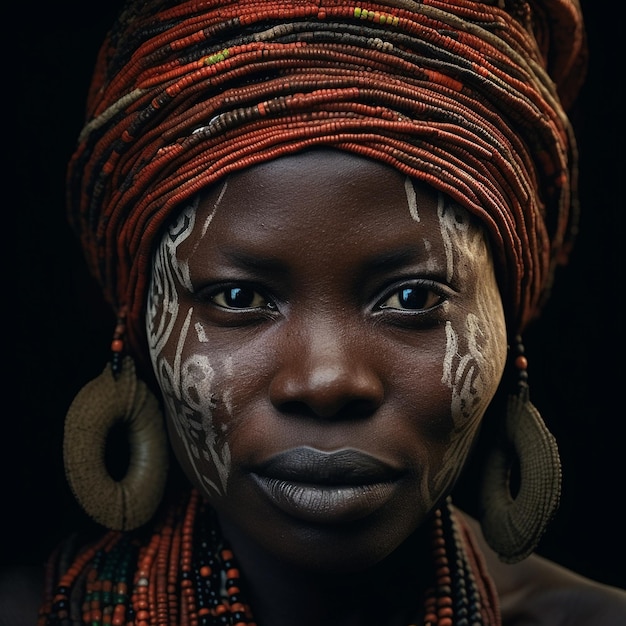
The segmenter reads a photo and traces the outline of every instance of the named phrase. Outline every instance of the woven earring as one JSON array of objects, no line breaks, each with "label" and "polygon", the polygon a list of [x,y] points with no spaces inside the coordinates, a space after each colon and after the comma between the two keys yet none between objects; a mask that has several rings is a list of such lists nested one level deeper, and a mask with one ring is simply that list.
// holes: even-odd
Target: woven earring
[{"label": "woven earring", "polygon": [[[561,467],[556,441],[545,425],[538,411],[530,401],[527,380],[527,363],[521,338],[516,338],[518,353],[514,363],[519,372],[517,394],[508,397],[505,421],[500,439],[487,458],[480,497],[482,530],[487,542],[498,554],[502,561],[512,563],[522,560],[534,550],[558,507],[561,487]],[[517,463],[519,470],[519,487],[515,496],[511,492],[511,473]]]},{"label": "woven earring", "polygon": [[[112,345],[113,357],[101,374],[82,388],[72,403],[66,416],[64,434],[64,460],[66,476],[75,497],[86,513],[99,523],[111,529],[127,530],[139,527],[150,519],[158,507],[162,498],[167,476],[168,460],[167,439],[158,401],[143,382],[137,379],[133,360],[130,356],[122,357],[125,317],[123,311],[117,324]],[[129,456],[126,474],[121,480],[116,480],[108,471],[105,457],[107,441],[112,429],[121,424],[127,429],[129,444]]]}]

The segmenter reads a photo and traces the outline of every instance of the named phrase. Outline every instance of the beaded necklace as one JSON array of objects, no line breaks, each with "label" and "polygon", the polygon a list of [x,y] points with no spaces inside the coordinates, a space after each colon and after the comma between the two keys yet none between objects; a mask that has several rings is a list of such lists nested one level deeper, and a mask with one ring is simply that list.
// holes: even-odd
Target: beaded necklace
[{"label": "beaded necklace", "polygon": [[[109,531],[101,539],[79,551],[68,567],[69,555],[75,548],[69,543],[52,555],[47,567],[46,598],[40,611],[37,626],[257,626],[245,595],[245,583],[232,550],[221,535],[215,513],[193,490],[184,500],[169,508],[163,517],[149,533],[144,530],[129,532]],[[452,504],[448,501],[434,514],[431,528],[432,546],[433,584],[426,591],[422,607],[416,609],[422,617],[411,622],[410,626],[450,626],[454,625],[491,626],[499,624],[497,616],[472,567],[472,560],[464,544],[461,529],[452,512]],[[65,572],[57,579],[56,572],[65,567]]]}]

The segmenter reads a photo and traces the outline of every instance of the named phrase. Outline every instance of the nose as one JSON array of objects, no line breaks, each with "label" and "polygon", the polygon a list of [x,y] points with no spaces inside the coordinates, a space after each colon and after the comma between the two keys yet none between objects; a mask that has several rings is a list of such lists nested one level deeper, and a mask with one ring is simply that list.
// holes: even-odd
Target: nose
[{"label": "nose", "polygon": [[362,418],[372,414],[382,403],[384,395],[383,384],[371,361],[373,355],[366,341],[355,340],[344,333],[321,328],[309,329],[298,337],[291,336],[287,339],[281,365],[270,383],[270,398],[273,405],[283,413],[329,419],[349,419]]}]

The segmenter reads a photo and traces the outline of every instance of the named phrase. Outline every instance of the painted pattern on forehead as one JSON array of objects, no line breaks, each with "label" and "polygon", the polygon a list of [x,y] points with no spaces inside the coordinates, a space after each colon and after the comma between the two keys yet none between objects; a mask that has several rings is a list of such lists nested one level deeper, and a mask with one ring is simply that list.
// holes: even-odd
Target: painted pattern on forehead
[{"label": "painted pattern on forehead", "polygon": [[[472,223],[470,215],[468,211],[439,193],[438,195],[437,212],[439,219],[441,233],[446,254],[446,279],[451,282],[455,277],[462,282],[465,277],[460,273],[471,264],[478,262],[485,256],[486,250],[483,232]],[[462,260],[464,262],[455,264],[455,260]]]},{"label": "painted pattern on forehead", "polygon": [[[417,194],[415,190],[414,181],[411,177],[407,176],[405,179],[404,187],[410,215],[413,221],[420,223],[419,208],[417,198]],[[436,271],[437,267],[437,260],[430,254],[432,249],[432,243],[427,238],[423,238],[424,249],[428,255],[426,259],[426,268],[431,271]]]},{"label": "painted pattern on forehead", "polygon": [[228,182],[224,181],[222,185],[217,198],[214,204],[213,208],[211,212],[206,218],[202,226],[201,232],[199,237],[194,246],[192,255],[203,240],[222,200],[225,194],[228,187]]},{"label": "painted pattern on forehead", "polygon": [[413,220],[420,223],[420,218],[417,203],[417,195],[415,191],[413,180],[407,176],[405,179],[404,187],[407,199],[410,214]]},{"label": "painted pattern on forehead", "polygon": [[[218,495],[225,493],[230,467],[230,450],[225,439],[217,434],[213,418],[213,414],[217,404],[213,388],[214,370],[206,354],[195,354],[183,359],[184,347],[193,329],[199,343],[206,343],[206,336],[202,327],[198,322],[192,326],[193,307],[184,308],[180,306],[177,285],[192,293],[188,259],[178,254],[179,247],[195,233],[198,199],[195,203],[183,209],[164,235],[154,255],[146,318],[146,326],[153,368],[163,393],[166,411],[184,448],[186,456],[200,484]],[[202,239],[217,207],[218,203],[203,225],[202,233],[195,245],[194,249]],[[203,469],[208,461],[216,477],[214,481]],[[173,360],[166,357],[166,346],[171,355],[173,346]]]}]

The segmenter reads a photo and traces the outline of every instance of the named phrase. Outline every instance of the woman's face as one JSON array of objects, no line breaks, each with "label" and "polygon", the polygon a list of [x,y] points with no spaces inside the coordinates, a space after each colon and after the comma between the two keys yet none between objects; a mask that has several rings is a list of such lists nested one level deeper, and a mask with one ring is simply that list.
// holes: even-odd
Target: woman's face
[{"label": "woman's face", "polygon": [[190,479],[212,501],[225,527],[271,555],[311,568],[358,568],[380,561],[406,539],[449,491],[466,460],[484,412],[496,390],[504,367],[506,344],[504,317],[485,234],[464,210],[434,190],[381,163],[326,149],[281,158],[232,175],[180,215],[164,236],[155,255],[147,316],[152,361],[163,395],[173,449]]}]

